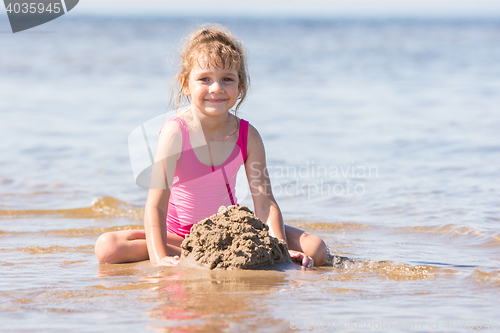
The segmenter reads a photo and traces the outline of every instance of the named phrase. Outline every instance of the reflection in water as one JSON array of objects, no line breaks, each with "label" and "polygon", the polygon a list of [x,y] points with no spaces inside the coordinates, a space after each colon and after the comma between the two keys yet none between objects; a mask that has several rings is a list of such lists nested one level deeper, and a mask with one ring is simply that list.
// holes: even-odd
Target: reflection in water
[{"label": "reflection in water", "polygon": [[174,327],[182,323],[182,331],[189,330],[209,331],[214,330],[227,329],[234,322],[246,321],[249,316],[253,316],[256,310],[253,300],[261,296],[278,292],[280,286],[287,284],[286,273],[277,271],[266,270],[258,271],[254,270],[238,271],[215,271],[195,269],[187,269],[179,267],[170,275],[163,276],[160,283],[161,287],[157,288],[160,304],[151,310],[150,314],[153,318],[164,320],[165,327]]},{"label": "reflection in water", "polygon": [[[179,266],[175,267],[154,267],[147,261],[139,263],[110,265],[103,264],[99,265],[98,273],[100,277],[134,276],[138,279],[128,279],[128,283],[121,285],[97,286],[100,291],[119,291],[150,290],[149,295],[155,296],[147,302],[151,307],[147,311],[155,323],[151,328],[164,332],[208,331],[226,329],[233,323],[245,323],[254,315],[260,305],[255,299],[293,289],[298,285],[297,281],[290,279],[290,272],[301,272],[300,267],[293,264],[287,267],[278,267],[278,271],[271,268],[248,270],[213,270],[197,269]],[[259,322],[267,318],[270,322],[277,323],[272,318],[265,314],[260,313]]]},{"label": "reflection in water", "polygon": [[[335,266],[317,268],[309,271],[301,269],[295,265],[283,267],[248,270],[210,270],[179,266],[173,267],[154,267],[147,261],[139,263],[114,265],[99,265],[99,276],[108,277],[129,276],[133,279],[122,285],[100,286],[98,290],[110,292],[142,290],[150,290],[146,311],[153,321],[150,328],[160,332],[216,331],[230,328],[232,324],[247,325],[252,321],[252,317],[258,313],[260,326],[266,319],[279,327],[287,324],[274,318],[270,313],[260,311],[258,307],[265,307],[265,299],[281,304],[294,295],[302,295],[307,294],[313,299],[329,295],[338,299],[377,298],[372,291],[362,288],[365,283],[373,283],[377,280],[398,282],[423,280],[459,274],[454,270],[428,265],[418,265],[414,266],[387,261],[363,261],[344,258],[336,260]],[[311,291],[312,286],[320,286],[325,284],[323,289]]]}]

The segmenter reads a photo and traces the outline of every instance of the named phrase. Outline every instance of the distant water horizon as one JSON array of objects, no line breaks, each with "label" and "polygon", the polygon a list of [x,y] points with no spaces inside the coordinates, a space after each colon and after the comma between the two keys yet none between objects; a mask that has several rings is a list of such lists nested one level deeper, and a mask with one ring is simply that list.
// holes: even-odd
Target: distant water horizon
[{"label": "distant water horizon", "polygon": [[[288,18],[297,18],[304,19],[308,18],[321,19],[333,18],[384,19],[390,18],[409,19],[413,18],[428,19],[441,19],[500,18],[500,0],[463,0],[459,1],[453,0],[422,1],[412,0],[362,0],[348,1],[344,0],[318,1],[217,1],[208,3],[204,1],[145,1],[131,0],[125,1],[95,0],[79,1],[75,9],[68,14],[72,17],[89,16],[97,17],[102,16],[154,17],[213,18],[257,18],[264,19],[275,18],[279,19]],[[7,19],[6,15],[0,17]]]}]

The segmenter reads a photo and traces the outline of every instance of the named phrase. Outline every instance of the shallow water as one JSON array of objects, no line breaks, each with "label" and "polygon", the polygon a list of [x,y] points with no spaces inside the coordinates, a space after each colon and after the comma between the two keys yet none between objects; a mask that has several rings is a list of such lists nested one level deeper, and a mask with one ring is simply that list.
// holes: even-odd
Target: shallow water
[{"label": "shallow water", "polygon": [[[98,265],[92,247],[101,232],[141,227],[146,191],[134,185],[127,145],[128,134],[140,124],[166,111],[178,40],[198,23],[209,19],[202,13],[120,15],[83,11],[78,15],[76,6],[74,16],[67,15],[30,33],[0,34],[0,134],[0,301],[0,331],[93,331],[102,330],[186,332],[191,331],[289,331],[303,329],[358,331],[465,331],[473,327],[495,331],[500,324],[498,294],[500,290],[500,184],[497,180],[500,170],[500,114],[500,14],[473,12],[463,15],[387,15],[342,15],[293,11],[276,19],[253,11],[237,19],[226,15],[216,20],[228,26],[243,40],[248,50],[252,88],[240,114],[259,130],[265,142],[274,191],[287,223],[320,235],[336,254],[353,260],[304,272],[295,266],[238,272],[203,271],[185,267],[155,268],[146,262],[120,265]],[[243,190],[239,196],[241,204],[253,204]],[[0,18],[1,30],[9,29],[6,18]]]}]

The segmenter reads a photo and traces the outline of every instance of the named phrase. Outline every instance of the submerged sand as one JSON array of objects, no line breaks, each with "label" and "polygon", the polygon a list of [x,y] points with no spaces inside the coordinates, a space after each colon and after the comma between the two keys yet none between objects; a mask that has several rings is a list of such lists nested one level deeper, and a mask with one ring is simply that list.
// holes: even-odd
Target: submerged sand
[{"label": "submerged sand", "polygon": [[244,269],[265,264],[292,262],[285,242],[269,235],[269,227],[253,214],[249,207],[232,205],[228,207],[221,206],[217,214],[203,220],[194,225],[182,244],[181,261],[193,261],[211,269]]}]

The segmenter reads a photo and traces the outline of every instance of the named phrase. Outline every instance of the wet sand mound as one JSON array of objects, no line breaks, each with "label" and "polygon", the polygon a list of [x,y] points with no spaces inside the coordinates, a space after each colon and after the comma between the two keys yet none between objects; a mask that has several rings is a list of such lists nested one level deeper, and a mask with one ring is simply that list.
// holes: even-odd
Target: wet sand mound
[{"label": "wet sand mound", "polygon": [[268,226],[255,216],[249,208],[234,206],[220,207],[218,213],[195,224],[181,245],[182,251],[181,260],[187,261],[192,260],[211,269],[244,269],[265,264],[292,262],[285,242],[274,237],[270,236]]}]

